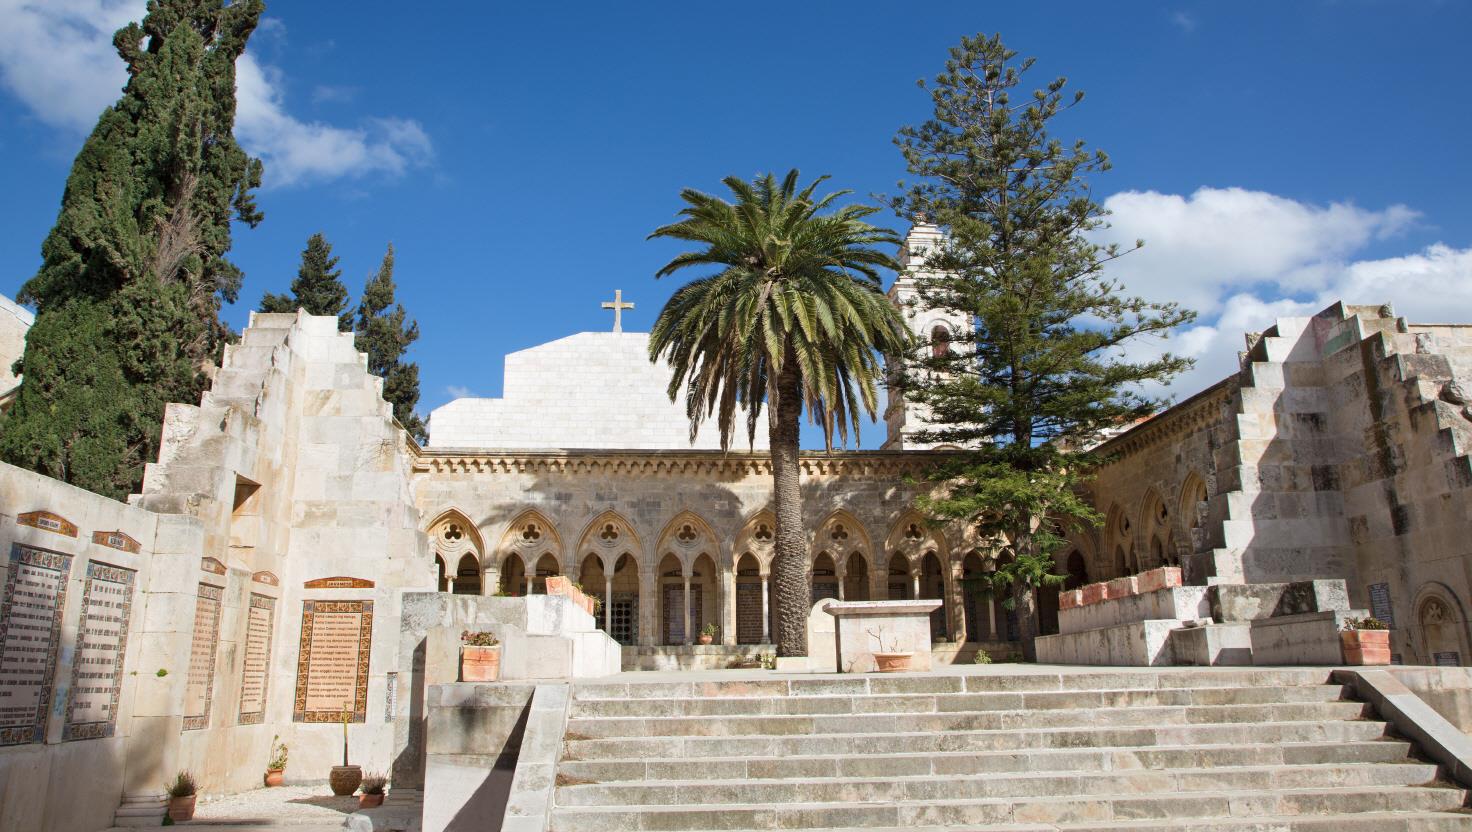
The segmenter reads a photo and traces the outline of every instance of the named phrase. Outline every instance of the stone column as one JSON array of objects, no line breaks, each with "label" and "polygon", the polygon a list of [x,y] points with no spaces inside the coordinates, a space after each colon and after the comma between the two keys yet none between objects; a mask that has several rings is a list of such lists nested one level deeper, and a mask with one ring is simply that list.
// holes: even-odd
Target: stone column
[{"label": "stone column", "polygon": [[603,609],[604,623],[604,631],[611,636],[611,618],[612,596],[613,579],[611,575],[605,576],[605,588]]},{"label": "stone column", "polygon": [[921,588],[920,581],[921,577],[920,572],[911,572],[911,600],[919,600]]},{"label": "stone column", "polygon": [[525,594],[528,598],[533,594],[535,577],[535,572],[528,572],[526,576]]},{"label": "stone column", "polygon": [[770,590],[771,586],[768,574],[761,574],[762,586],[762,607],[761,611],[762,615],[762,644],[771,644],[770,619]]},{"label": "stone column", "polygon": [[639,631],[638,644],[645,646],[652,646],[658,643],[658,634],[656,624],[657,619],[654,607],[656,574],[651,572],[639,572]]},{"label": "stone column", "polygon": [[842,570],[835,570],[835,575],[837,583],[837,599],[841,601],[845,600],[845,591],[846,573]]},{"label": "stone column", "polygon": [[722,571],[720,582],[721,590],[720,596],[721,624],[721,644],[731,646],[736,645],[736,578],[734,568]]},{"label": "stone column", "polygon": [[694,642],[691,631],[690,598],[690,575],[686,574],[683,578],[683,586],[681,600],[682,615],[684,624],[683,629],[683,645],[690,646]]},{"label": "stone column", "polygon": [[483,567],[482,576],[481,594],[485,596],[495,595],[499,590],[499,571],[497,567],[493,565],[488,565]]}]

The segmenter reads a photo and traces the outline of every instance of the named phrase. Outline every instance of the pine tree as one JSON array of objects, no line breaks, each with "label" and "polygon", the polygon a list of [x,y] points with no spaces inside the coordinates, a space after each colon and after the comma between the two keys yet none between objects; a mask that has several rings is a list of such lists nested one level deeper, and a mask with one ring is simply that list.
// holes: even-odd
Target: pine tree
[{"label": "pine tree", "polygon": [[55,225],[42,246],[43,264],[17,296],[38,310],[18,370],[24,374],[22,386],[0,429],[0,455],[7,461],[119,499],[139,485],[144,463],[156,457],[165,404],[197,400],[205,381],[203,370],[217,359],[230,333],[218,317],[220,303],[237,298],[243,274],[224,257],[230,247],[232,218],[253,227],[263,218],[252,201],[263,167],[240,148],[232,134],[235,115],[235,65],[264,8],[261,0],[154,0],[143,20],[118,30],[113,43],[128,67],[129,80],[119,101],[104,112],[73,163]]},{"label": "pine tree", "polygon": [[1082,101],[1082,92],[1064,99],[1064,78],[1030,94],[1012,97],[1033,59],[1017,61],[998,36],[964,38],[930,88],[935,114],[922,126],[903,129],[897,138],[912,174],[921,178],[894,206],[908,216],[924,215],[946,230],[946,242],[925,261],[936,274],[917,278],[918,304],[970,317],[973,326],[950,334],[950,349],[926,342],[905,368],[904,393],[930,410],[930,426],[916,435],[921,440],[969,448],[932,474],[947,485],[939,498],[921,500],[921,507],[940,517],[963,519],[996,536],[1008,550],[997,578],[1011,590],[1006,605],[1017,610],[1025,655],[1032,658],[1037,627],[1034,592],[1059,582],[1052,556],[1063,540],[1059,525],[1100,521],[1080,492],[1091,463],[1085,449],[1098,432],[1150,414],[1165,403],[1144,393],[1141,386],[1166,381],[1190,365],[1188,360],[1167,354],[1135,361],[1127,359],[1121,348],[1144,336],[1162,337],[1195,316],[1173,304],[1155,304],[1124,295],[1102,269],[1127,251],[1092,244],[1087,233],[1102,226],[1108,213],[1091,198],[1086,177],[1109,169],[1108,157],[1077,142],[1067,146],[1049,135],[1049,121]]},{"label": "pine tree", "polygon": [[419,336],[417,323],[412,321],[405,325],[406,311],[395,299],[395,283],[393,279],[395,260],[394,248],[390,243],[378,271],[368,279],[360,302],[355,311],[355,345],[358,350],[367,354],[368,371],[384,379],[383,396],[392,406],[395,418],[421,444],[427,439],[425,424],[415,412],[419,396],[419,370],[416,363],[402,360],[408,348]]},{"label": "pine tree", "polygon": [[302,254],[297,278],[290,285],[290,295],[269,293],[263,295],[260,308],[261,312],[290,313],[300,308],[312,315],[329,315],[341,317],[340,327],[344,332],[352,329],[351,316],[344,317],[348,309],[348,291],[341,281],[341,271],[337,269],[338,258],[332,255],[332,246],[320,232],[310,237]]}]

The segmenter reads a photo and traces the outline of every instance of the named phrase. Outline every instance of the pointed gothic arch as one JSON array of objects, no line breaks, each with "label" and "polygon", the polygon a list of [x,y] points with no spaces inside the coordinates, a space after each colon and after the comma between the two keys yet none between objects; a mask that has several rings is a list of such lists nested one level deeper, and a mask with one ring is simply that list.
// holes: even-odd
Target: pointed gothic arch
[{"label": "pointed gothic arch", "polygon": [[875,551],[868,531],[864,524],[850,512],[844,509],[836,509],[828,514],[813,536],[809,548],[809,563],[815,563],[819,554],[826,552],[831,556],[840,575],[846,573],[848,560],[857,554],[867,564],[872,561]]},{"label": "pointed gothic arch", "polygon": [[484,564],[486,548],[480,531],[465,513],[455,508],[448,508],[441,512],[424,528],[431,541],[431,549],[443,559],[446,564],[458,564],[465,554],[473,554],[478,564]]},{"label": "pointed gothic arch", "polygon": [[1188,473],[1180,489],[1175,525],[1180,534],[1177,538],[1184,546],[1188,555],[1203,551],[1207,548],[1205,531],[1209,494],[1205,480],[1193,470]]},{"label": "pointed gothic arch", "polygon": [[742,554],[750,554],[759,564],[762,575],[769,575],[774,554],[775,529],[776,525],[775,513],[769,508],[763,508],[752,514],[738,533],[732,549],[733,561],[739,561]]},{"label": "pointed gothic arch", "polygon": [[656,546],[656,558],[662,558],[668,554],[674,555],[680,562],[685,575],[691,574],[695,561],[703,554],[707,554],[713,563],[721,563],[723,558],[718,539],[708,522],[691,510],[685,508],[669,521],[659,535]]},{"label": "pointed gothic arch", "polygon": [[506,527],[497,546],[495,559],[499,569],[504,573],[508,558],[514,554],[518,556],[523,567],[530,572],[535,570],[535,566],[545,556],[550,554],[560,565],[564,559],[564,551],[561,537],[554,522],[537,509],[529,508],[520,512]]},{"label": "pointed gothic arch", "polygon": [[943,533],[917,511],[912,509],[904,512],[892,525],[885,541],[886,561],[896,554],[903,556],[912,572],[919,569],[922,559],[927,552],[934,552],[943,565],[950,562],[950,551]]},{"label": "pointed gothic arch", "polygon": [[618,559],[627,554],[639,562],[643,560],[645,552],[639,535],[630,522],[617,511],[610,509],[599,514],[586,525],[580,536],[575,552],[580,561],[590,553],[597,554],[602,561],[604,570],[610,573],[614,571]]}]

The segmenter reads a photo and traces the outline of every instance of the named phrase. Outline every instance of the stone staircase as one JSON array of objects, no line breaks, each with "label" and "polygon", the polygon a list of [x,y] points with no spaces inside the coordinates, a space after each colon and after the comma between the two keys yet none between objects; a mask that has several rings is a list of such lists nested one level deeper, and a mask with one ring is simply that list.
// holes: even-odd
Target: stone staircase
[{"label": "stone staircase", "polygon": [[1049,830],[1333,830],[1337,832],[1472,829],[1466,792],[1442,780],[1437,765],[1421,761],[1412,745],[1388,735],[1387,726],[1319,669],[1221,669],[1055,672],[993,669],[975,675],[715,678],[708,681],[575,684],[557,776],[551,827],[556,832],[805,828]]}]

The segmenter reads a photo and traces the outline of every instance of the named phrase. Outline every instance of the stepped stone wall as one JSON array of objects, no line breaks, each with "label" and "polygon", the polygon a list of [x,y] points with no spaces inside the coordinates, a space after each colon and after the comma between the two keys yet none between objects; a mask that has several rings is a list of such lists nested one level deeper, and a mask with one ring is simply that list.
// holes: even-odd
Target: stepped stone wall
[{"label": "stepped stone wall", "polygon": [[1472,655],[1465,604],[1472,595],[1472,463],[1467,455],[1472,433],[1472,326],[1410,324],[1384,307],[1335,305],[1310,318],[1284,318],[1260,335],[1250,334],[1241,372],[1103,444],[1097,452],[1107,459],[1092,490],[1106,523],[1099,531],[1072,535],[1094,581],[1172,563],[1186,566],[1188,583],[1273,583],[1338,577],[1348,583],[1350,603],[1393,624],[1393,651],[1406,663],[1470,663]]},{"label": "stepped stone wall", "polygon": [[[433,589],[432,563],[411,494],[411,445],[381,397],[381,380],[367,373],[365,359],[331,318],[257,314],[239,344],[228,347],[221,368],[199,405],[170,404],[158,462],[148,465],[142,490],[125,505],[10,466],[0,467],[0,542],[9,554],[33,546],[68,590],[58,601],[59,637],[42,655],[54,666],[37,677],[50,683],[49,712],[33,736],[8,735],[0,750],[0,828],[50,830],[101,829],[117,823],[156,826],[162,816],[160,785],[182,768],[195,773],[207,794],[258,787],[275,735],[291,747],[287,781],[321,781],[342,753],[342,727],[316,711],[326,699],[297,697],[307,610],[319,618],[338,602],[358,616],[342,678],[357,705],[350,731],[352,761],[369,770],[387,770],[391,762],[399,667],[399,601],[402,591]],[[68,699],[110,688],[118,691],[107,723],[73,728]],[[9,643],[0,663],[0,688],[8,698],[19,691],[15,644]],[[3,577],[35,581],[47,578],[12,555]],[[125,647],[117,660],[118,626],[126,618]],[[12,634],[21,616],[4,616]],[[7,600],[27,597],[7,589]],[[92,603],[83,597],[95,583]]]}]

